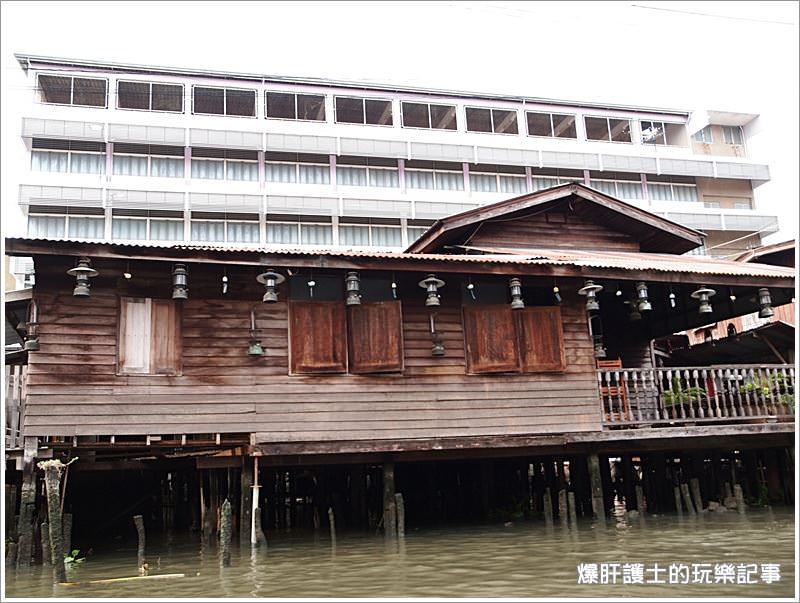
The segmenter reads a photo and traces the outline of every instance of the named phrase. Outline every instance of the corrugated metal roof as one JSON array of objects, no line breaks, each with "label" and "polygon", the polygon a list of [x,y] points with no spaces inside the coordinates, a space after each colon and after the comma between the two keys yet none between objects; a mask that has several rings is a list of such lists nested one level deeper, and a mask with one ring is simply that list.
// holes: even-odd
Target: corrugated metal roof
[{"label": "corrugated metal roof", "polygon": [[54,239],[42,238],[7,238],[6,245],[15,241],[32,243],[36,242],[89,245],[131,248],[150,248],[181,251],[210,251],[214,252],[271,254],[293,256],[324,256],[346,258],[386,259],[406,261],[430,261],[527,265],[564,265],[588,268],[697,274],[775,278],[794,278],[795,270],[791,268],[697,256],[685,256],[651,253],[596,251],[565,249],[527,249],[472,247],[463,247],[469,252],[479,252],[460,255],[394,252],[336,247],[296,247],[248,245],[165,243],[121,243],[97,240]]}]

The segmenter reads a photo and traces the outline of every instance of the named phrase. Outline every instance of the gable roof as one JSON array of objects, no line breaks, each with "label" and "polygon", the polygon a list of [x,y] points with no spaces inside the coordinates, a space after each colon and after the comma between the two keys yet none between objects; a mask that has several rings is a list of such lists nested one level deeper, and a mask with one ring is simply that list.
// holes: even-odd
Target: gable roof
[{"label": "gable roof", "polygon": [[[408,247],[406,253],[428,253],[441,251],[444,246],[463,244],[482,223],[500,219],[507,220],[514,217],[523,218],[527,215],[554,207],[563,202],[570,202],[570,210],[586,219],[631,236],[640,243],[642,252],[654,252],[680,254],[702,245],[706,234],[674,222],[580,184],[571,183],[542,190],[446,217],[436,221],[418,240]],[[545,241],[531,241],[531,247],[541,247]],[[581,248],[580,241],[576,241],[576,247]]]},{"label": "gable roof", "polygon": [[794,266],[796,241],[793,239],[779,243],[766,245],[746,251],[731,259],[741,262],[755,262],[764,264],[768,264],[788,266]]}]

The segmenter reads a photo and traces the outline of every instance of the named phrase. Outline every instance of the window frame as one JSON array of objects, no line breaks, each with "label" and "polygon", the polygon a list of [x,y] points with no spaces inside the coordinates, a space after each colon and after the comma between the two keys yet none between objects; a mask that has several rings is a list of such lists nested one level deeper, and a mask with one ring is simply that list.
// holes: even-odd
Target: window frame
[{"label": "window frame", "polygon": [[[189,241],[195,243],[233,243],[245,245],[259,245],[261,237],[260,223],[256,220],[231,219],[223,218],[218,219],[210,218],[189,218]],[[192,238],[192,225],[195,223],[211,223],[222,223],[223,233],[223,237],[222,241],[212,241],[196,239]],[[247,224],[256,226],[258,234],[258,240],[254,242],[236,241],[230,239],[229,232],[229,224]]]},{"label": "window frame", "polygon": [[[485,107],[470,105],[464,105],[464,117],[465,131],[469,133],[482,134],[497,134],[511,136],[519,136],[519,116],[516,108]],[[472,130],[469,126],[469,118],[468,111],[469,109],[485,110],[489,110],[489,118],[491,131]],[[515,132],[496,132],[494,114],[495,111],[502,111],[514,114],[514,121],[517,131]]]},{"label": "window frame", "polygon": [[[696,142],[706,144],[714,144],[713,129],[710,123],[703,128],[692,135],[693,141]],[[698,134],[702,134],[702,138],[698,138]],[[706,140],[706,135],[703,133],[707,133],[708,137],[708,140]]]},{"label": "window frame", "polygon": [[[726,126],[722,125],[722,143],[733,146],[744,146],[744,136],[742,126]],[[735,141],[738,135],[739,142]],[[731,140],[729,142],[729,132]],[[734,135],[735,133],[739,134]]]},{"label": "window frame", "polygon": [[[633,144],[633,119],[634,118],[584,114],[583,116],[584,126],[584,134],[586,142],[607,142],[621,144]],[[608,135],[608,139],[593,139],[588,137],[586,125],[586,118],[599,119],[604,119],[606,122],[606,131]],[[611,119],[628,122],[629,140],[625,141],[613,140],[612,131],[610,124]]]},{"label": "window frame", "polygon": [[[185,222],[184,218],[173,218],[158,216],[142,216],[112,215],[111,220],[111,241],[131,242],[142,241],[142,240],[149,241],[185,242]],[[141,239],[115,238],[113,234],[113,223],[115,219],[145,221],[145,239]],[[151,220],[167,221],[174,222],[179,222],[184,226],[181,230],[183,236],[179,239],[151,239]]]},{"label": "window frame", "polygon": [[[342,247],[355,247],[359,248],[370,247],[378,247],[386,249],[395,249],[403,247],[402,238],[402,225],[380,224],[339,222],[338,227],[338,245]],[[368,235],[368,242],[366,246],[354,243],[349,243],[343,242],[342,231],[342,227],[351,227],[366,228]],[[393,230],[399,232],[399,244],[396,246],[379,246],[374,240],[373,231],[376,229]]]},{"label": "window frame", "polygon": [[[34,172],[53,174],[76,174],[80,176],[104,176],[106,168],[106,161],[101,161],[102,170],[99,172],[72,172],[72,158],[73,154],[99,156],[105,158],[106,153],[99,151],[90,151],[67,149],[32,148],[30,152],[30,171]],[[57,153],[67,153],[67,168],[64,172],[58,171],[34,170],[33,163],[34,153],[38,152]]]},{"label": "window frame", "polygon": [[[526,135],[535,138],[548,138],[556,140],[578,140],[577,123],[578,114],[568,113],[556,113],[543,111],[525,110],[524,113],[525,117]],[[528,119],[528,114],[543,115],[548,115],[550,124],[550,135],[531,134]],[[573,126],[575,130],[575,137],[556,136],[555,133],[554,115],[556,115],[573,118]]]},{"label": "window frame", "polygon": [[[328,113],[326,105],[327,94],[315,94],[315,93],[286,90],[267,89],[264,93],[264,118],[272,120],[294,121],[298,121],[314,123],[326,123],[328,120]],[[279,94],[292,95],[294,98],[294,113],[295,117],[282,117],[270,116],[268,112],[268,94]],[[323,119],[311,119],[298,117],[298,95],[309,96],[317,96],[322,97]]]},{"label": "window frame", "polygon": [[[388,98],[370,97],[363,97],[343,95],[337,95],[333,94],[334,123],[349,125],[363,125],[394,128],[394,107],[392,99]],[[341,98],[349,100],[361,100],[363,122],[355,122],[339,121],[338,116],[338,109],[337,100]],[[386,124],[380,124],[367,122],[366,100],[384,102],[389,103],[390,113],[390,123]]]},{"label": "window frame", "polygon": [[[115,372],[116,376],[170,377],[183,376],[183,305],[176,300],[128,295],[118,295],[117,327],[116,332],[116,355]],[[147,370],[136,370],[124,368],[122,364],[122,351],[127,331],[122,328],[128,326],[124,319],[124,305],[129,302],[123,300],[144,300],[147,308],[148,337],[147,348]],[[153,350],[153,330],[152,326],[153,316],[153,301],[160,303],[169,303],[175,311],[175,322],[172,326],[175,331],[175,347],[172,351],[176,367],[173,372],[157,372],[153,366],[154,355]]]},{"label": "window frame", "polygon": [[[192,115],[198,115],[224,117],[254,119],[258,119],[258,89],[243,88],[226,86],[217,86],[201,84],[192,84]],[[199,112],[195,110],[195,92],[196,88],[203,88],[219,90],[223,90],[223,113],[211,113]],[[253,115],[232,115],[227,113],[227,90],[243,92],[251,92],[254,94],[253,105]]]},{"label": "window frame", "polygon": [[[180,114],[184,114],[186,109],[185,94],[185,84],[176,82],[168,82],[144,80],[133,80],[121,79],[117,81],[115,93],[116,98],[115,109],[123,111],[156,112],[157,113]],[[121,107],[119,101],[119,83],[148,84],[149,89],[148,96],[149,109],[144,109],[125,107]],[[181,87],[181,109],[177,111],[158,109],[153,109],[153,84],[160,85]]]},{"label": "window frame", "polygon": [[[109,82],[108,78],[98,77],[90,77],[79,75],[67,74],[56,72],[37,72],[36,77],[36,85],[35,90],[38,104],[65,106],[72,106],[97,109],[109,109]],[[76,104],[74,101],[74,82],[75,78],[81,79],[102,81],[105,82],[105,90],[104,105],[92,105]],[[60,103],[48,102],[41,99],[40,94],[41,87],[39,81],[40,76],[45,76],[70,78],[70,103]]]},{"label": "window frame", "polygon": [[[401,109],[400,113],[401,123],[401,127],[407,129],[423,130],[446,131],[454,132],[459,131],[458,124],[458,105],[450,105],[431,102],[412,100],[400,100]],[[427,116],[428,126],[414,126],[406,125],[404,116],[403,107],[406,103],[410,104],[425,105],[427,109]],[[452,108],[454,112],[454,128],[434,128],[432,125],[431,106]]]}]

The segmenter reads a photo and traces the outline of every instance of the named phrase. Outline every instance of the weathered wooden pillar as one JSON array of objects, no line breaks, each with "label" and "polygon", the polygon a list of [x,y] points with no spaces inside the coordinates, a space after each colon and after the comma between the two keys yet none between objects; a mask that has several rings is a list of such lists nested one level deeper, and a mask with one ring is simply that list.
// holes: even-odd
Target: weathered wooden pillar
[{"label": "weathered wooden pillar", "polygon": [[42,522],[40,528],[40,535],[42,555],[42,565],[50,565],[52,562],[52,553],[49,538],[49,522]]},{"label": "weathered wooden pillar", "polygon": [[239,533],[240,545],[249,544],[251,539],[252,527],[253,497],[253,461],[251,457],[245,456],[243,460],[240,477],[240,508]]},{"label": "weathered wooden pillar", "polygon": [[403,538],[405,537],[405,508],[403,494],[398,492],[395,496],[396,500],[397,531],[398,537]]},{"label": "weathered wooden pillar", "polygon": [[566,528],[568,524],[567,494],[566,489],[560,489],[558,492],[558,513],[560,522],[562,527]]},{"label": "weathered wooden pillar", "polygon": [[691,492],[695,508],[699,514],[700,513],[703,512],[704,508],[703,503],[700,486],[700,481],[696,476],[690,479],[689,485]]},{"label": "weathered wooden pillar", "polygon": [[695,515],[696,513],[691,497],[689,490],[688,484],[684,483],[680,483],[680,491],[685,505],[688,511],[689,515]]},{"label": "weathered wooden pillar", "polygon": [[746,504],[745,506],[743,491],[741,485],[735,484],[733,487],[734,496],[736,501],[738,511],[741,515],[746,513]]},{"label": "weathered wooden pillar", "polygon": [[38,446],[38,437],[24,437],[23,452],[22,484],[20,500],[20,510],[17,531],[18,537],[17,556],[17,567],[30,567],[32,554],[33,540],[33,521],[36,503],[36,479],[35,464]]},{"label": "weathered wooden pillar", "polygon": [[766,472],[766,478],[769,503],[784,503],[784,489],[781,482],[781,476],[779,456],[778,454],[779,450],[773,448],[764,451],[764,457]]},{"label": "weathered wooden pillar", "polygon": [[677,513],[680,515],[683,515],[683,506],[681,500],[681,493],[680,486],[675,485],[673,489],[674,499]]},{"label": "weathered wooden pillar", "polygon": [[593,512],[596,519],[603,522],[605,521],[605,505],[601,471],[599,458],[597,453],[592,453],[587,456],[587,463],[590,479],[592,506]]},{"label": "weathered wooden pillar", "polygon": [[229,567],[231,563],[232,518],[232,508],[229,499],[226,497],[221,507],[221,515],[219,535],[220,543],[220,562],[222,567]]},{"label": "weathered wooden pillar", "polygon": [[60,485],[61,471],[64,466],[59,460],[51,460],[38,464],[45,472],[45,481],[47,496],[50,540],[53,569],[54,582],[59,583],[66,581],[66,574],[62,536],[62,523],[60,497]]},{"label": "weathered wooden pillar", "polygon": [[140,571],[143,570],[146,560],[146,537],[144,523],[142,514],[133,516],[133,520],[137,534],[137,540],[138,544],[137,549],[137,566]]},{"label": "weathered wooden pillar", "polygon": [[637,484],[635,487],[636,507],[637,511],[642,515],[644,514],[645,510],[644,498],[644,494],[643,489],[641,485]]},{"label": "weathered wooden pillar", "polygon": [[597,456],[599,460],[598,464],[600,469],[601,481],[602,498],[606,515],[610,517],[613,514],[615,506],[615,493],[616,489],[611,476],[611,469],[609,459],[605,456],[601,457]]},{"label": "weathered wooden pillar", "polygon": [[636,509],[636,497],[635,492],[636,478],[631,455],[623,455],[622,460],[623,488],[623,494],[625,501],[625,507],[626,511],[630,511]]},{"label": "weathered wooden pillar", "polygon": [[543,464],[546,487],[550,496],[550,516],[553,517],[557,502],[557,495],[554,499],[554,494],[557,494],[558,490],[555,469],[555,461],[551,456],[544,459]]},{"label": "weathered wooden pillar", "polygon": [[[63,545],[65,553],[70,553],[72,549],[71,546],[71,539],[73,523],[73,517],[71,513],[64,513],[62,516],[62,524]],[[62,508],[63,510],[63,503]]]},{"label": "weathered wooden pillar", "polygon": [[329,507],[327,512],[329,523],[331,543],[335,546],[336,542],[336,528],[335,515],[333,507]]},{"label": "weathered wooden pillar", "polygon": [[543,510],[546,527],[553,527],[553,507],[552,503],[550,487],[545,487],[543,498]]},{"label": "weathered wooden pillar", "polygon": [[567,503],[569,516],[569,520],[570,524],[573,528],[577,526],[577,519],[576,500],[575,493],[571,491],[567,493]]},{"label": "weathered wooden pillar", "polygon": [[396,522],[395,475],[395,467],[393,461],[387,461],[383,463],[383,498],[384,520],[384,534],[387,539],[392,539],[396,537],[397,526]]}]

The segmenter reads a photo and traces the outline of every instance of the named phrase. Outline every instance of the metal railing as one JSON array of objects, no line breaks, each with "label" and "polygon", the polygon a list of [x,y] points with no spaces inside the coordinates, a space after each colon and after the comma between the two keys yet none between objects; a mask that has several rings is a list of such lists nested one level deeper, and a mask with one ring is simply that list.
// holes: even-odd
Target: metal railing
[{"label": "metal railing", "polygon": [[745,421],[751,419],[777,421],[783,417],[794,420],[794,390],[795,374],[793,365],[740,365],[705,367],[631,368],[597,369],[597,375],[604,426],[647,425],[663,423],[704,423]]},{"label": "metal railing", "polygon": [[22,424],[25,406],[27,365],[5,365],[5,385],[6,389],[5,396],[6,403],[5,414],[6,418],[5,425],[6,449],[22,448]]}]

